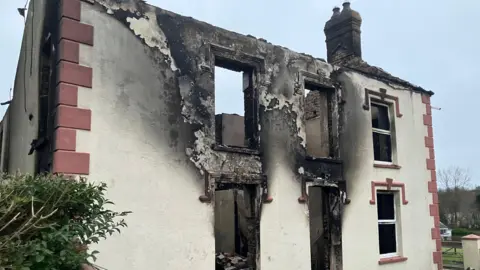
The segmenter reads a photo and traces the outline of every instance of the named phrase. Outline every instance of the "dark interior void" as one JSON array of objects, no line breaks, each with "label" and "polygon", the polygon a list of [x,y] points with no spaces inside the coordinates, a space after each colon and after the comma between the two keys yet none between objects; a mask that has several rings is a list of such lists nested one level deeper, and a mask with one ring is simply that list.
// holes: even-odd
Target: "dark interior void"
[{"label": "dark interior void", "polygon": [[336,187],[328,186],[310,186],[308,189],[308,200],[310,228],[311,260],[311,270],[342,269],[342,237],[341,233],[342,227],[341,222],[342,210],[340,194],[340,190]]},{"label": "dark interior void", "polygon": [[[47,137],[53,133],[52,121],[49,121],[49,114],[51,107],[52,100],[50,90],[51,90],[52,62],[52,57],[51,44],[50,40],[43,45],[40,63],[41,63],[40,74],[39,108],[39,127],[37,144],[38,144],[38,140],[47,141]],[[37,168],[38,172],[45,172],[50,170],[49,154],[50,150],[46,147],[38,147],[41,145],[32,145],[31,154],[36,149],[39,153],[37,156]],[[43,146],[47,145],[45,142]]]},{"label": "dark interior void", "polygon": [[395,253],[396,251],[396,228],[395,224],[379,224],[379,246],[380,254],[386,254]]},{"label": "dark interior void", "polygon": [[259,234],[257,223],[256,205],[255,200],[255,190],[251,187],[240,187],[236,188],[231,188],[215,191],[215,203],[214,207],[215,223],[215,239],[216,261],[216,269],[221,270],[226,269],[230,270],[243,269],[256,269],[256,263],[257,237]]},{"label": "dark interior void", "polygon": [[374,160],[379,161],[388,162],[392,162],[392,150],[391,139],[391,135],[387,134],[382,134],[375,132],[373,132],[373,136],[374,156]]},{"label": "dark interior void", "polygon": [[379,161],[388,162],[392,162],[392,139],[391,126],[389,116],[389,108],[387,105],[383,105],[372,103],[371,106],[371,113],[373,133],[374,160]]},{"label": "dark interior void", "polygon": [[[215,59],[215,136],[217,144],[232,147],[236,147],[253,149],[257,149],[256,137],[257,129],[258,99],[254,85],[254,69],[241,63],[217,57]],[[240,104],[243,104],[243,108],[241,108]],[[238,76],[234,75],[238,72]]]},{"label": "dark interior void", "polygon": [[379,192],[377,195],[377,208],[378,222],[379,242],[379,246],[380,254],[389,254],[397,252],[396,228],[395,207],[395,198],[393,193],[389,193]]},{"label": "dark interior void", "polygon": [[58,41],[58,12],[57,14],[58,0],[47,1],[44,28],[42,34],[42,42],[39,61],[40,61],[39,80],[40,85],[39,89],[38,104],[39,102],[38,118],[35,120],[38,121],[38,133],[37,138],[31,142],[31,148],[28,154],[32,154],[36,150],[37,156],[35,172],[39,173],[51,171],[54,146],[55,116],[56,105],[56,88],[57,86],[56,69],[58,49],[55,51],[55,45]]},{"label": "dark interior void", "polygon": [[309,206],[310,232],[311,256],[311,270],[324,270],[326,265],[326,252],[327,246],[325,234],[324,223],[324,205],[323,201],[324,197],[324,190],[320,187],[309,187],[309,198],[308,202]]},{"label": "dark interior void", "polygon": [[325,88],[309,82],[305,82],[304,88],[306,93],[305,104],[306,143],[306,151],[308,156],[321,158],[322,157],[333,157],[332,128],[332,115],[331,96],[332,90]]},{"label": "dark interior void", "polygon": [[381,105],[373,103],[371,104],[372,126],[374,128],[375,128],[388,131],[390,130],[390,124],[389,120],[388,107],[386,106]]}]

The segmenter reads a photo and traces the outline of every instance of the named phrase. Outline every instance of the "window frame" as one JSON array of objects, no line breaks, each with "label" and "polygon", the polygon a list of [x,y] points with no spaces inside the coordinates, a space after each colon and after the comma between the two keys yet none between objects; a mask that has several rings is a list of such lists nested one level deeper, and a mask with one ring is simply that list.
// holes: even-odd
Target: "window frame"
[{"label": "window frame", "polygon": [[[239,116],[243,116],[244,136],[243,140],[245,145],[241,146],[228,145],[224,145],[222,134],[218,134],[216,128],[216,118],[217,112],[215,107],[214,111],[215,118],[215,145],[223,145],[227,148],[232,149],[236,149],[250,151],[254,151],[258,150],[259,146],[256,139],[259,135],[257,129],[259,122],[257,115],[258,113],[259,99],[257,94],[256,81],[255,77],[256,73],[255,67],[244,65],[237,61],[220,57],[214,57],[213,75],[214,95],[214,105],[217,101],[216,69],[219,68],[233,72],[237,72],[241,74],[242,80],[242,87],[240,88],[242,92],[243,106],[244,114]],[[245,89],[245,77],[248,81],[247,86]],[[220,111],[219,114],[223,114]]]},{"label": "window frame", "polygon": [[[378,226],[382,224],[394,224],[395,226],[395,252],[382,254],[380,253],[380,242],[379,244],[378,249],[379,247],[379,254],[381,259],[396,257],[400,256],[399,247],[400,249],[399,242],[399,232],[398,228],[399,224],[397,209],[398,192],[385,190],[377,190],[375,195],[382,194],[391,194],[393,197],[393,203],[394,219],[389,219],[381,220],[378,216],[378,211],[377,214],[377,227],[378,237],[379,243],[380,241],[380,233],[378,229]],[[380,202],[377,197],[377,212]]]},{"label": "window frame", "polygon": [[[327,157],[314,157],[309,155],[307,151],[305,151],[306,156],[312,158],[335,158],[339,156],[338,125],[339,120],[337,115],[338,109],[338,102],[336,102],[337,89],[335,87],[330,81],[326,75],[322,73],[313,73],[306,70],[301,70],[297,74],[296,87],[295,91],[299,91],[298,93],[303,93],[303,107],[304,115],[303,117],[304,125],[306,125],[305,111],[306,99],[308,92],[305,90],[314,91],[318,91],[326,94],[327,104],[328,139],[329,148]],[[308,142],[305,133],[305,150]]]},{"label": "window frame", "polygon": [[[328,127],[328,156],[311,156],[317,158],[333,158],[336,156],[335,149],[335,145],[334,118],[334,113],[335,109],[333,104],[335,92],[335,88],[333,88],[318,82],[310,77],[306,77],[304,73],[303,82],[304,96],[305,100],[308,93],[316,91],[325,94],[326,102],[327,106],[326,119]],[[308,143],[309,142],[305,136],[306,143],[305,148]],[[321,113],[315,116],[320,118]],[[306,119],[304,114],[304,120],[306,125]],[[306,100],[304,102],[304,107],[306,104]]]},{"label": "window frame", "polygon": [[[215,68],[219,67],[233,71],[244,72],[248,72],[250,77],[250,88],[243,89],[244,115],[244,125],[245,131],[244,138],[246,143],[244,147],[229,146],[220,144],[215,130],[215,142],[212,146],[213,150],[255,155],[260,155],[260,128],[259,130],[260,121],[259,114],[260,100],[259,93],[265,90],[262,77],[265,75],[265,62],[264,58],[234,50],[233,48],[225,47],[219,44],[209,43],[206,48],[208,66],[202,66],[202,69],[208,70],[212,75],[213,92],[215,101]],[[215,120],[213,129],[215,129]]]},{"label": "window frame", "polygon": [[[387,102],[378,100],[374,98],[371,98],[370,103],[370,124],[372,120],[372,110],[373,112],[372,106],[381,106],[387,108],[387,116],[389,123],[391,129],[387,130],[371,127],[372,131],[372,136],[374,132],[375,133],[383,135],[387,135],[390,136],[390,153],[391,161],[376,160],[373,155],[374,164],[383,165],[392,165],[396,164],[396,147],[395,126],[394,119],[392,116],[392,103]],[[375,146],[372,137],[372,150],[374,151]]]}]

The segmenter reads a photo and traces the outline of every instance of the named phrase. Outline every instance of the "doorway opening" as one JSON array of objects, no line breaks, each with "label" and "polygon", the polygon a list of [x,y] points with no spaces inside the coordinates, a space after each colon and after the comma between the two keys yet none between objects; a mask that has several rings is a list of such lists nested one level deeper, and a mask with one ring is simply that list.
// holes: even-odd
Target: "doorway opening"
[{"label": "doorway opening", "polygon": [[215,234],[216,270],[246,270],[257,269],[257,264],[259,245],[259,224],[258,205],[260,201],[257,191],[257,185],[237,184],[217,184],[214,203],[215,224],[214,226]]},{"label": "doorway opening", "polygon": [[340,194],[340,190],[336,187],[314,185],[307,187],[308,192],[307,194],[308,200],[310,227],[311,261],[311,270],[318,270],[342,269],[341,219],[342,205]]}]

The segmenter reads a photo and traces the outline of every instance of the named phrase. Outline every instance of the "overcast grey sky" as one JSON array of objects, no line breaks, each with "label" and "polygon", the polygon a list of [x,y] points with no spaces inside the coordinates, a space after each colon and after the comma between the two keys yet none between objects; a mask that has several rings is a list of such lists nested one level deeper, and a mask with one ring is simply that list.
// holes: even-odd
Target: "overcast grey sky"
[{"label": "overcast grey sky", "polygon": [[[478,13],[480,9],[480,0],[352,0],[352,8],[359,11],[363,19],[362,30],[362,41],[363,59],[372,64],[378,66],[395,75],[435,92],[432,102],[434,107],[441,107],[440,111],[433,111],[436,158],[438,169],[454,166],[468,168],[471,172],[474,183],[480,185],[480,169],[476,166],[479,160],[476,154],[480,149],[480,145],[475,139],[480,129],[475,123],[474,108],[480,107],[476,100],[480,98],[480,90],[475,79],[480,79],[480,37]],[[244,34],[249,34],[266,39],[270,42],[326,59],[323,26],[331,15],[334,5],[341,5],[342,0],[299,0],[295,1],[263,0],[149,0],[150,4],[202,20],[223,28]],[[0,53],[3,64],[0,68],[0,101],[9,100],[9,89],[13,85],[23,29],[23,18],[18,15],[16,8],[24,6],[25,0],[4,1],[0,21],[1,39],[2,49]],[[238,99],[231,97],[224,102],[228,108],[238,103]],[[5,106],[0,112],[3,116]]]}]

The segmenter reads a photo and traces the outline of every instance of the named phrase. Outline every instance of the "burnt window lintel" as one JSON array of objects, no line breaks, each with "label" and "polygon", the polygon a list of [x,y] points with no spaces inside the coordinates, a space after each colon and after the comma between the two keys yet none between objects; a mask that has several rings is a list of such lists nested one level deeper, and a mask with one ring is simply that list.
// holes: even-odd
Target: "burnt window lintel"
[{"label": "burnt window lintel", "polygon": [[217,144],[213,144],[212,147],[212,149],[216,151],[220,151],[234,153],[242,154],[251,155],[261,156],[261,152],[259,150],[246,148],[247,147],[238,147],[225,145]]},{"label": "burnt window lintel", "polygon": [[317,74],[302,70],[302,71],[299,72],[300,77],[299,80],[303,85],[304,88],[309,90],[328,91],[334,91],[335,87],[331,84],[330,85],[329,79],[320,74]]},{"label": "burnt window lintel", "polygon": [[368,111],[369,109],[370,111],[370,105],[371,101],[376,100],[378,104],[379,103],[389,104],[394,106],[394,115],[399,118],[400,118],[404,115],[400,112],[400,106],[398,97],[387,94],[387,89],[381,88],[377,91],[372,90],[367,88],[365,88],[365,100],[363,105],[363,109]]},{"label": "burnt window lintel", "polygon": [[204,170],[205,194],[200,196],[199,199],[202,202],[207,203],[211,202],[213,197],[213,193],[218,186],[254,185],[258,185],[264,190],[262,195],[263,201],[266,201],[268,196],[268,188],[267,177],[265,174],[243,173],[230,172],[210,171]]}]

